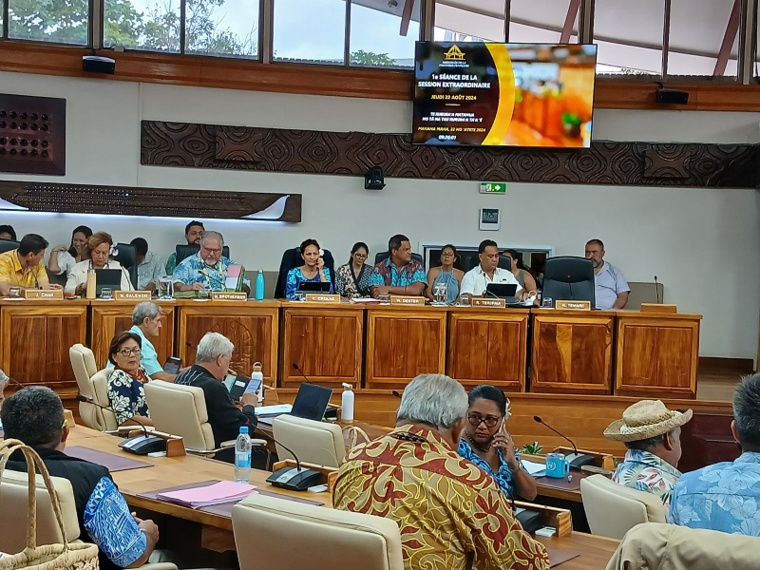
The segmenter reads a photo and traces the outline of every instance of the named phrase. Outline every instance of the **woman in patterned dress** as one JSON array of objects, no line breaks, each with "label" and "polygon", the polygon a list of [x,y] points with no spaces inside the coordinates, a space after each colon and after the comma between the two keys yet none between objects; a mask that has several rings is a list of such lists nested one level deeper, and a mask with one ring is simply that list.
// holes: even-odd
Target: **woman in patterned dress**
[{"label": "woman in patterned dress", "polygon": [[118,425],[127,424],[153,425],[148,412],[143,385],[151,380],[145,370],[140,366],[141,348],[142,341],[139,335],[126,331],[115,335],[111,342],[109,349],[109,359],[114,365],[114,369],[108,379],[107,391],[111,407],[115,415]]},{"label": "woman in patterned dress", "polygon": [[372,266],[366,263],[369,255],[369,249],[366,243],[362,242],[356,242],[352,248],[349,262],[336,269],[336,292],[346,298],[367,297],[371,296],[369,285],[369,278],[372,271]]}]

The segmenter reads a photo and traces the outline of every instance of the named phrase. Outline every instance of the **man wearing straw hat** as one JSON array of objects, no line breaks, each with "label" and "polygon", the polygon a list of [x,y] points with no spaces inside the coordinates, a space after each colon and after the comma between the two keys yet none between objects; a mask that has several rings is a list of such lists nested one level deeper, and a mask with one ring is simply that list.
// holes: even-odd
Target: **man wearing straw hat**
[{"label": "man wearing straw hat", "polygon": [[623,463],[618,466],[612,480],[622,485],[638,490],[653,493],[661,499],[666,509],[668,509],[672,492],[681,474],[676,467],[681,455],[680,428],[691,419],[693,413],[690,409],[684,413],[668,410],[660,400],[643,400],[629,407],[624,411],[622,419],[616,421],[609,425],[604,432],[604,436],[611,440],[624,442],[628,449]]}]

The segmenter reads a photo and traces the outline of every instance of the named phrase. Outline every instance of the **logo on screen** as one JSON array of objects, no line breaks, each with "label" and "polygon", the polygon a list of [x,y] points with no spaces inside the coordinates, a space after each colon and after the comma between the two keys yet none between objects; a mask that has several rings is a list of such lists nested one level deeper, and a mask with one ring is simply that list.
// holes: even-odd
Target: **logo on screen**
[{"label": "logo on screen", "polygon": [[444,59],[447,61],[464,61],[465,53],[461,51],[461,50],[457,45],[453,45],[449,50],[444,53]]}]

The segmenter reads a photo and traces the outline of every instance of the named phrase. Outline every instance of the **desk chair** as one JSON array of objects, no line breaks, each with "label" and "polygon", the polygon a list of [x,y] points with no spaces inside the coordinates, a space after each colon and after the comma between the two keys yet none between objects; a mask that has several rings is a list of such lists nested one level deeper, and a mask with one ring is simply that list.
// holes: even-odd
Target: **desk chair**
[{"label": "desk chair", "polygon": [[315,570],[333,570],[337,568],[361,568],[365,570],[400,570],[404,569],[400,533],[396,522],[390,519],[332,509],[252,493],[232,509],[233,531],[241,570],[265,569],[270,570],[290,570],[300,568]]},{"label": "desk chair", "polygon": [[[201,455],[212,456],[224,449],[234,447],[235,440],[223,442],[220,447],[216,448],[213,432],[208,417],[203,390],[198,387],[179,385],[158,380],[154,380],[144,385],[146,401],[156,431],[183,437],[186,451]],[[267,444],[262,440],[252,440],[261,444]]]},{"label": "desk chair", "polygon": [[293,458],[292,454],[285,450],[277,441],[290,448],[298,455],[298,459],[302,462],[331,467],[338,467],[343,463],[345,456],[345,447],[342,429],[338,425],[301,418],[289,415],[282,415],[275,418],[272,423],[273,431],[278,458],[281,460]]},{"label": "desk chair", "polygon": [[[110,402],[107,393],[108,370],[98,371],[93,352],[81,344],[75,344],[69,350],[70,359],[80,394],[91,399],[100,406],[110,407]],[[111,411],[86,402],[79,402],[79,411],[83,422],[86,426],[100,431],[115,430],[118,426],[115,415]]]},{"label": "desk chair", "polygon": [[666,515],[664,507],[660,499],[653,494],[629,488],[612,481],[600,473],[583,479],[580,483],[583,506],[592,534],[616,539],[620,539],[632,528],[638,524],[648,522],[666,523]]},{"label": "desk chair", "polygon": [[[287,275],[290,270],[303,264],[303,260],[300,255],[300,247],[285,250],[282,257],[274,293],[274,298],[279,299],[285,298]],[[330,278],[334,290],[335,286],[335,275],[334,258],[329,250],[325,249],[323,251],[324,267],[329,269],[330,273]]]},{"label": "desk chair", "polygon": [[543,297],[558,300],[589,300],[593,309],[595,305],[595,279],[593,267],[591,260],[583,257],[569,256],[560,256],[558,257],[551,257],[546,260],[544,271],[543,292]]},{"label": "desk chair", "polygon": [[20,242],[16,241],[8,240],[0,240],[0,253],[4,253],[16,249],[20,246]]},{"label": "desk chair", "polygon": [[136,291],[138,288],[138,277],[137,270],[138,266],[137,261],[136,247],[134,245],[122,243],[117,243],[113,249],[112,259],[120,263],[127,272],[133,287]]}]

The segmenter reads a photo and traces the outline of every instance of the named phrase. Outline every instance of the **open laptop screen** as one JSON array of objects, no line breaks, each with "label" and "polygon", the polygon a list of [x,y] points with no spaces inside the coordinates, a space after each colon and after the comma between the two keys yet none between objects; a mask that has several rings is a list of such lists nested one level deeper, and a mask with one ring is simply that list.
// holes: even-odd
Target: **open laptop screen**
[{"label": "open laptop screen", "polygon": [[330,399],[334,390],[307,383],[301,383],[291,411],[291,415],[316,421],[322,421]]}]

